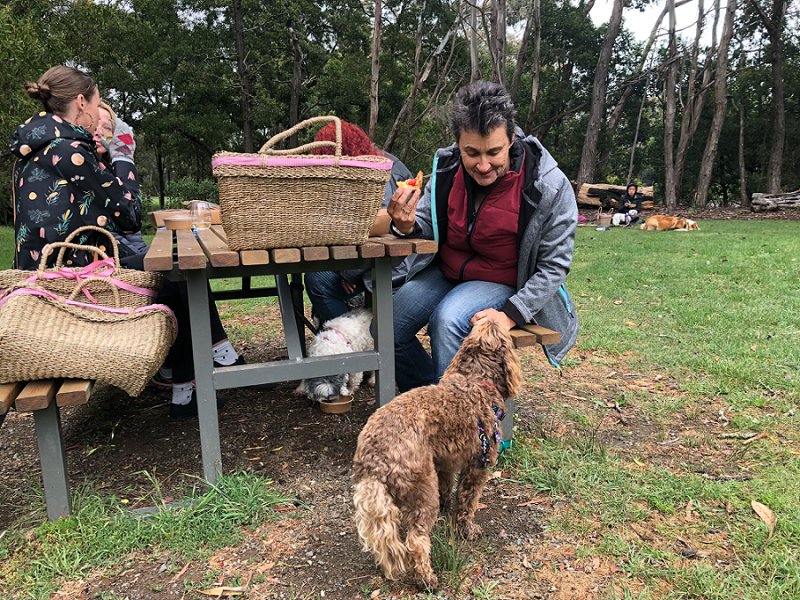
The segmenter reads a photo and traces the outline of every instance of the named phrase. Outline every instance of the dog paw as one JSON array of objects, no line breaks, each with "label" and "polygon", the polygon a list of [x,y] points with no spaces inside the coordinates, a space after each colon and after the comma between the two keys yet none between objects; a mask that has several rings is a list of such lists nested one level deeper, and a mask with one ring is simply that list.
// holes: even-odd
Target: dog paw
[{"label": "dog paw", "polygon": [[415,578],[415,582],[419,588],[428,590],[430,591],[438,589],[438,579],[436,575],[431,570],[424,573],[417,573]]},{"label": "dog paw", "polygon": [[456,527],[458,532],[465,540],[470,541],[474,541],[479,538],[482,534],[482,528],[478,525],[474,523],[458,523]]}]

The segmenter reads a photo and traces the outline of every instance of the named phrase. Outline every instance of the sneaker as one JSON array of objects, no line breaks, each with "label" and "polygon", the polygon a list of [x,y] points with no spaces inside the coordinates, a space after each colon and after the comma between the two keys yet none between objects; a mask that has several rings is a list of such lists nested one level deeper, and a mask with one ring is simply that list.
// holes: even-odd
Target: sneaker
[{"label": "sneaker", "polygon": [[235,362],[229,365],[223,365],[215,360],[213,363],[214,368],[220,368],[232,366],[237,366],[247,364],[245,358],[241,355],[239,355]]},{"label": "sneaker", "polygon": [[[169,418],[177,422],[184,421],[194,418],[198,415],[198,408],[196,395],[196,391],[193,390],[190,402],[187,404],[183,405],[172,403],[169,404]],[[218,411],[223,409],[226,403],[226,400],[217,396],[217,407]]]},{"label": "sneaker", "polygon": [[503,452],[507,450],[511,450],[513,447],[513,440],[501,440],[499,447],[498,456],[502,454]]},{"label": "sneaker", "polygon": [[150,381],[150,385],[161,391],[171,391],[172,389],[173,380],[164,376],[159,369]]}]

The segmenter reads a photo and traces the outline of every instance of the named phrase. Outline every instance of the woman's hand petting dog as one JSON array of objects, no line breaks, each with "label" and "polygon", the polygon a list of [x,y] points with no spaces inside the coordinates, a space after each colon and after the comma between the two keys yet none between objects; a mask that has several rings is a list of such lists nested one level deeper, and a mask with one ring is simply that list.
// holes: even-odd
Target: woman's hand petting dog
[{"label": "woman's hand petting dog", "polygon": [[516,323],[504,312],[489,308],[490,309],[485,309],[475,313],[470,322],[473,326],[483,319],[488,319],[496,323],[507,332],[516,326]]}]

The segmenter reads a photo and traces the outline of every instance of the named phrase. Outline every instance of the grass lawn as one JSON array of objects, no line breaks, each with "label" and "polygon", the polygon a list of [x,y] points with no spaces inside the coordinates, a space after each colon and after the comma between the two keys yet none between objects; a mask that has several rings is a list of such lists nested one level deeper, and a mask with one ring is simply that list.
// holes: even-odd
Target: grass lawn
[{"label": "grass lawn", "polygon": [[[800,222],[764,221],[705,221],[697,232],[653,232],[616,228],[603,232],[585,226],[578,230],[574,264],[568,282],[582,323],[579,343],[563,363],[564,376],[554,389],[541,388],[541,373],[530,369],[527,386],[540,396],[528,399],[543,409],[520,424],[514,450],[501,456],[502,475],[523,488],[525,497],[544,506],[539,550],[530,562],[544,565],[535,575],[555,582],[577,578],[575,564],[594,564],[595,577],[584,598],[800,599],[800,251]],[[95,490],[85,491],[87,511],[56,524],[21,523],[0,536],[0,590],[37,586],[31,597],[44,597],[56,579],[80,577],[94,567],[120,570],[126,556],[145,549],[167,549],[192,557],[191,536],[201,536],[206,549],[237,542],[237,532],[273,515],[269,508],[284,501],[272,483],[240,473],[223,478],[219,490],[212,490],[184,514],[148,522],[124,517]],[[439,573],[460,573],[468,562],[446,534],[434,540],[434,563]],[[249,341],[256,333],[234,321],[259,307],[257,301],[222,306],[236,340]],[[501,583],[487,575],[463,597],[509,599]],[[12,232],[0,227],[0,264],[10,264]]]}]

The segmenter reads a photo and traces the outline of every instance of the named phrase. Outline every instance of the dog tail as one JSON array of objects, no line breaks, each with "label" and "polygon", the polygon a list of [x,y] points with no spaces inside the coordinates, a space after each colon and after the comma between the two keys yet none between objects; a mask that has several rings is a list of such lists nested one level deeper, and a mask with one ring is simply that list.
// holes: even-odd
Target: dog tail
[{"label": "dog tail", "polygon": [[644,223],[643,222],[640,226],[640,230],[646,230],[646,224]]},{"label": "dog tail", "polygon": [[400,535],[401,513],[383,484],[373,479],[365,479],[358,482],[355,486],[354,501],[356,526],[364,551],[370,551],[388,579],[395,580],[406,572],[406,549]]}]

